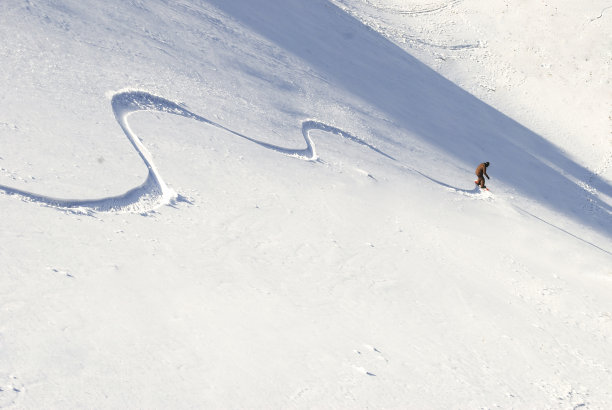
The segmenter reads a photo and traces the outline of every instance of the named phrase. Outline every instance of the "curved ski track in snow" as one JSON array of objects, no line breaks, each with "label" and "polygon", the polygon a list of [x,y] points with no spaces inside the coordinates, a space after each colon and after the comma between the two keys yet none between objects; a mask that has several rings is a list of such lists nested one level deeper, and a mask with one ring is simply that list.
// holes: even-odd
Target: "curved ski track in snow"
[{"label": "curved ski track in snow", "polygon": [[464,0],[453,0],[449,2],[437,5],[420,6],[420,8],[406,9],[398,9],[393,7],[389,7],[381,6],[375,4],[370,1],[366,0],[366,4],[374,8],[387,12],[404,15],[408,15],[417,16],[419,15],[435,13],[459,3],[460,3]]},{"label": "curved ski track in snow", "polygon": [[609,9],[612,9],[612,6],[608,6],[604,8],[597,17],[591,19],[590,21],[592,22],[599,19],[603,17],[604,13]]},{"label": "curved ski track in snow", "polygon": [[281,154],[312,162],[317,159],[315,146],[309,134],[313,130],[320,130],[334,134],[364,146],[390,159],[395,159],[362,140],[338,128],[313,120],[307,120],[302,123],[302,134],[306,143],[306,148],[299,149],[287,148],[267,143],[244,135],[192,112],[172,101],[143,91],[126,91],[114,94],[111,103],[116,120],[148,169],[148,175],[144,183],[120,195],[95,199],[64,199],[51,197],[1,185],[0,192],[20,197],[24,201],[35,202],[54,207],[80,213],[105,212],[134,212],[145,213],[166,204],[171,204],[181,200],[181,196],[167,186],[156,167],[151,155],[134,132],[129,127],[128,118],[131,114],[141,111],[155,111],[173,114],[199,121],[223,130]]}]

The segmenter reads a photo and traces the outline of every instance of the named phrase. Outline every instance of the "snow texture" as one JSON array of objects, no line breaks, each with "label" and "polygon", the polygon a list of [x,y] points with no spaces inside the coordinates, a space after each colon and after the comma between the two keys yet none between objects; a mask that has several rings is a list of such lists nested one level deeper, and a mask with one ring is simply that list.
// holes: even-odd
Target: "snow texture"
[{"label": "snow texture", "polygon": [[[612,407],[612,74],[612,12],[607,1],[363,0],[231,0],[164,1],[2,0],[0,8],[0,248],[0,408],[442,408],[518,408],[603,409]],[[489,160],[488,192],[474,185],[476,166]]]}]

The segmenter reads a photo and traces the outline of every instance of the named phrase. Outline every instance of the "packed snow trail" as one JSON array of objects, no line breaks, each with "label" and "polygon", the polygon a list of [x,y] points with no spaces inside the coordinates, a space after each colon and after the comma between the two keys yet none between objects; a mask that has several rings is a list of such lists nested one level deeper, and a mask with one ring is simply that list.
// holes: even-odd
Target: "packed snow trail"
[{"label": "packed snow trail", "polygon": [[154,163],[151,155],[134,132],[129,127],[128,118],[131,114],[141,111],[155,111],[173,114],[196,120],[223,130],[281,154],[308,161],[312,161],[318,159],[315,146],[309,134],[311,130],[319,130],[331,133],[364,146],[390,159],[395,159],[360,139],[335,127],[313,120],[307,120],[302,123],[302,134],[306,143],[306,148],[299,149],[287,148],[267,143],[244,135],[192,112],[172,101],[143,91],[126,91],[114,94],[111,103],[116,120],[148,169],[148,176],[143,184],[120,195],[95,199],[61,199],[38,194],[0,184],[0,191],[10,195],[15,195],[26,201],[35,202],[80,213],[103,212],[137,212],[142,213],[150,211],[163,205],[175,203],[181,197],[165,183]]}]

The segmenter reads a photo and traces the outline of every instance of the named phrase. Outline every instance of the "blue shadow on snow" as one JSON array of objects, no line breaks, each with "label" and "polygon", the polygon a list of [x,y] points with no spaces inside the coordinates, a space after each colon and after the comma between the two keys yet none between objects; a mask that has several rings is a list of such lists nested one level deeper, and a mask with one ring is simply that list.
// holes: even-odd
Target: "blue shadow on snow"
[{"label": "blue shadow on snow", "polygon": [[[546,140],[443,77],[381,35],[326,0],[284,0],[280,2],[273,0],[207,0],[218,8],[288,52],[300,58],[324,75],[334,84],[373,105],[391,117],[395,123],[464,163],[477,164],[485,160],[490,161],[493,180],[498,179],[514,187],[517,191],[607,235],[612,237],[612,207],[574,182],[581,181],[612,198],[612,188],[609,183],[571,159],[555,146]],[[466,178],[470,182],[474,176],[470,173]]]}]

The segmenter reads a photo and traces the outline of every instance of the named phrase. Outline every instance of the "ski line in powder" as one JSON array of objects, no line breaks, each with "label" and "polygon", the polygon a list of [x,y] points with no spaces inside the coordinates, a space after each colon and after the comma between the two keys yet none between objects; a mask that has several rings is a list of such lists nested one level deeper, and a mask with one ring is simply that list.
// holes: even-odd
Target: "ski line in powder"
[{"label": "ski line in powder", "polygon": [[310,131],[317,130],[328,132],[364,146],[390,159],[394,158],[362,140],[340,129],[315,120],[302,121],[302,134],[306,143],[306,148],[286,148],[249,137],[192,112],[172,101],[144,91],[123,91],[113,94],[111,104],[115,118],[130,142],[148,169],[148,174],[144,183],[120,195],[93,199],[64,199],[47,196],[3,185],[0,185],[0,192],[19,197],[24,201],[33,202],[78,213],[109,212],[126,212],[145,213],[164,205],[176,203],[182,198],[165,183],[153,160],[152,156],[134,132],[130,128],[128,118],[131,114],[142,111],[157,111],[186,117],[215,127],[281,154],[307,161],[314,161],[318,158],[314,143],[310,136]]}]

